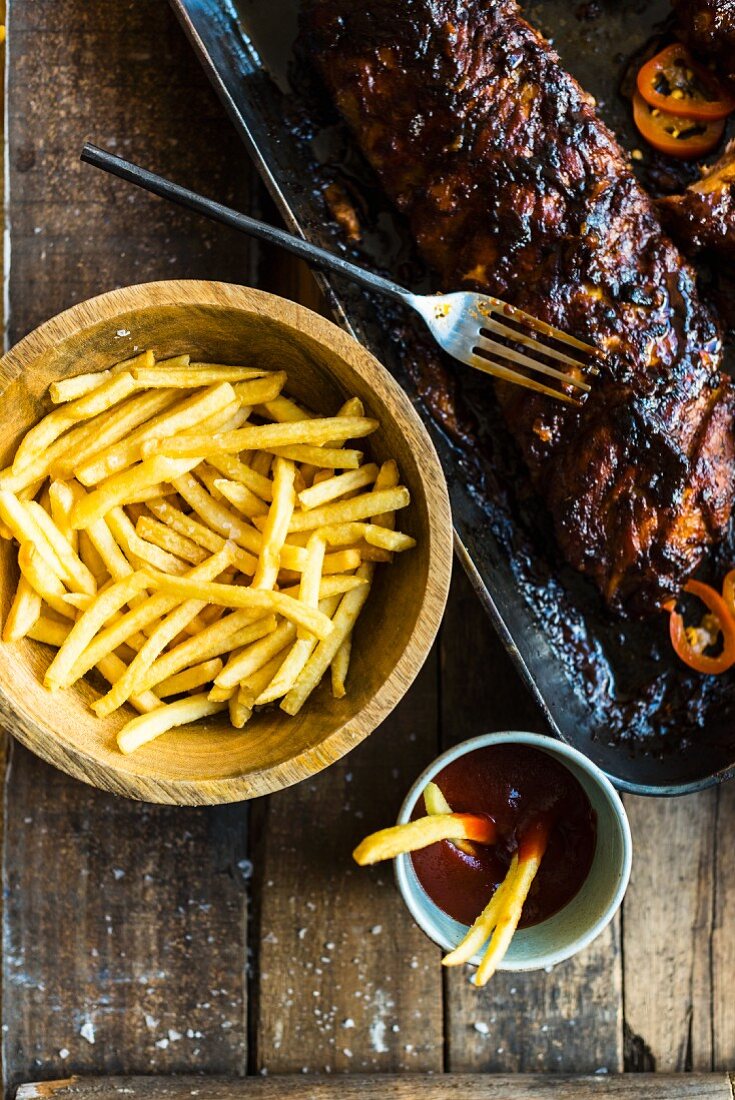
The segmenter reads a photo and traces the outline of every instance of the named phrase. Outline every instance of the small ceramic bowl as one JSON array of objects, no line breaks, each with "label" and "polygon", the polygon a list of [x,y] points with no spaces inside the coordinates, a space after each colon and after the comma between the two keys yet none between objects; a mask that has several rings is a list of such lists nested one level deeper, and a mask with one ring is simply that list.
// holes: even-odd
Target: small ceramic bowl
[{"label": "small ceramic bowl", "polygon": [[[579,751],[550,737],[532,733],[511,731],[483,735],[459,744],[438,757],[419,777],[410,790],[400,810],[398,823],[407,823],[426,785],[448,764],[461,756],[483,747],[500,744],[528,745],[547,753],[566,767],[582,786],[597,816],[597,842],[591,868],[581,888],[566,906],[549,918],[531,927],[517,931],[499,970],[520,971],[547,968],[567,959],[590,944],[608,924],[621,904],[630,876],[632,857],[632,843],[629,825],[621,799],[603,772]],[[466,934],[466,926],[451,918],[434,903],[419,883],[409,855],[396,859],[396,876],[399,889],[412,917],[429,938],[446,950],[452,950]],[[478,953],[470,962],[477,966],[482,957]]]}]

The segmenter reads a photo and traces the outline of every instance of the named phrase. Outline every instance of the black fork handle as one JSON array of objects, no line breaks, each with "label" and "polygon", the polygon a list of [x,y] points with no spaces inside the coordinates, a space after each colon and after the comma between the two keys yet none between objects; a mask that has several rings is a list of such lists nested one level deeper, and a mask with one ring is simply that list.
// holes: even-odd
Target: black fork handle
[{"label": "black fork handle", "polygon": [[283,230],[243,214],[177,184],[90,143],[85,143],[81,153],[81,160],[156,195],[258,239],[281,247],[319,269],[331,271],[368,288],[409,305],[409,291],[390,281]]}]

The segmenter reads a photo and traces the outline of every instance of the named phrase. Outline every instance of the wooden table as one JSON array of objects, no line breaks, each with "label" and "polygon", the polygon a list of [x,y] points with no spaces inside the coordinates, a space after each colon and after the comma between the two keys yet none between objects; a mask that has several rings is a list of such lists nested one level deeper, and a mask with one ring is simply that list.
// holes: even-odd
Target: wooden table
[{"label": "wooden table", "polygon": [[[412,925],[385,866],[361,872],[350,865],[350,848],[363,833],[391,820],[409,783],[439,749],[485,730],[543,726],[463,576],[457,574],[440,641],[402,706],[367,742],[315,780],[252,804],[205,810],[147,806],[103,795],[63,776],[9,741],[5,781],[3,995],[3,1044],[5,1085],[82,1074],[354,1074],[398,1071],[616,1073],[622,1070],[705,1071],[735,1066],[735,844],[735,784],[671,802],[627,798],[636,847],[633,877],[621,916],[585,953],[549,972],[497,976],[482,993],[469,986],[467,973],[441,973],[438,950]],[[163,0],[13,0],[9,16],[9,197],[8,339],[12,343],[41,321],[74,302],[121,284],[171,277],[202,277],[253,283],[315,303],[309,273],[247,247],[243,240],[79,165],[77,152],[87,137],[220,199],[273,216],[239,144]]]}]

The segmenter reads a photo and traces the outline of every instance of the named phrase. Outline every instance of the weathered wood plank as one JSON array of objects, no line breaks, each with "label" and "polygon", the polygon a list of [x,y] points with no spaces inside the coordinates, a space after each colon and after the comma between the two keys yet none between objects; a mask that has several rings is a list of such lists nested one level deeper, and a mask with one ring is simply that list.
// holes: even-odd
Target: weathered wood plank
[{"label": "weathered wood plank", "polygon": [[407,696],[390,718],[346,759],[310,781],[273,796],[254,807],[252,832],[255,843],[255,896],[260,898],[257,926],[259,962],[255,1069],[278,1073],[442,1070],[442,999],[439,954],[413,923],[396,889],[390,865],[361,870],[352,863],[351,850],[363,835],[395,820],[400,803],[412,780],[437,752],[437,655],[435,650]]},{"label": "weathered wood plank", "polygon": [[96,1078],[23,1085],[18,1091],[17,1100],[118,1100],[123,1095],[129,1100],[182,1100],[199,1096],[212,1100],[238,1100],[243,1097],[259,1100],[326,1100],[338,1096],[343,1100],[508,1100],[537,1100],[548,1097],[558,1100],[585,1100],[594,1094],[621,1100],[732,1100],[731,1086],[727,1073],[706,1075],[641,1074],[600,1077],[545,1076],[539,1075],[488,1076],[446,1074],[439,1077],[425,1074],[340,1077],[304,1077],[252,1078],[236,1081],[208,1077],[152,1078]]},{"label": "weathered wood plank", "polygon": [[252,171],[246,156],[166,3],[155,0],[89,0],[37,0],[15,3],[8,17],[8,129],[11,244],[10,301],[10,342],[71,303],[119,285],[175,276],[251,281],[246,239],[155,199],[78,162],[81,145],[88,137],[226,202],[245,208]]},{"label": "weathered wood plank", "polygon": [[[712,1067],[711,962],[716,814],[718,791],[712,790],[684,798],[654,800],[626,797],[626,806],[631,824],[635,853],[631,883],[624,903],[623,920],[625,930],[624,973],[626,1036],[626,1067],[663,1071],[708,1070]],[[732,1050],[733,1040],[730,1035],[723,1043]],[[720,824],[719,836],[728,837]]]},{"label": "weathered wood plank", "polygon": [[242,807],[227,807],[207,812],[138,804],[98,792],[72,781],[12,743],[7,774],[5,808],[3,979],[4,1068],[7,1087],[33,1076],[55,1076],[61,1068],[76,1072],[245,1072],[246,1062],[244,962],[245,955],[244,818]]},{"label": "weathered wood plank", "polygon": [[[152,808],[98,794],[57,773],[16,747],[6,783],[4,1009],[5,1084],[66,1071],[150,1071],[205,1070],[240,1074],[246,1067],[245,892],[240,864],[245,856],[244,814],[239,809],[205,812]],[[250,269],[246,241],[133,191],[78,163],[79,148],[88,136],[121,150],[207,192],[244,207],[252,174],[247,159],[166,4],[156,0],[37,0],[19,3],[10,12],[8,114],[11,250],[9,338],[12,342],[42,320],[78,300],[120,284],[177,276],[217,277],[247,282]]]},{"label": "weathered wood plank", "polygon": [[[549,972],[497,973],[487,987],[479,991],[468,982],[468,971],[453,970],[446,975],[447,1068],[453,1071],[497,1072],[614,1072],[622,1068],[622,1005],[619,927],[617,920],[584,952]],[[466,578],[457,570],[442,634],[442,739],[443,748],[490,730],[523,729],[545,732],[542,719],[481,608]]]},{"label": "weathered wood plank", "polygon": [[713,1067],[717,1069],[735,1065],[735,998],[733,994],[733,976],[735,972],[735,923],[732,918],[735,907],[735,849],[731,840],[735,834],[735,784],[729,783],[718,788],[715,827],[716,854],[713,878],[714,898],[711,952],[712,978],[712,1021]]}]

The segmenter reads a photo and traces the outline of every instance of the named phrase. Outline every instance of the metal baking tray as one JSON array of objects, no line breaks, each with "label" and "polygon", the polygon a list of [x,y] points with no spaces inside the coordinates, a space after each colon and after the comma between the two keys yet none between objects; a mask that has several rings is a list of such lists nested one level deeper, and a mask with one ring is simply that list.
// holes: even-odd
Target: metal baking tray
[{"label": "metal baking tray", "polygon": [[[634,623],[609,616],[594,590],[560,561],[547,520],[536,503],[485,380],[456,364],[439,364],[436,350],[410,322],[332,276],[321,282],[336,317],[387,366],[408,392],[429,428],[447,476],[453,508],[457,554],[524,681],[533,693],[553,733],[589,755],[624,790],[653,795],[686,793],[730,777],[735,771],[735,684],[729,677],[709,678],[689,674],[671,655],[665,615]],[[314,242],[344,252],[420,290],[431,285],[402,227],[341,124],[313,89],[306,59],[297,55],[298,0],[171,0],[172,6],[288,226]],[[556,46],[565,65],[597,99],[600,112],[630,150],[639,145],[620,89],[631,61],[631,50],[656,38],[670,13],[669,0],[594,0],[577,4],[564,0],[534,0],[523,12]],[[472,431],[455,433],[432,414],[431,391],[417,381],[432,363],[459,378]],[[362,233],[358,244],[350,246],[337,224],[324,193],[334,183],[358,211]],[[666,169],[644,157],[637,167],[658,185]]]}]

